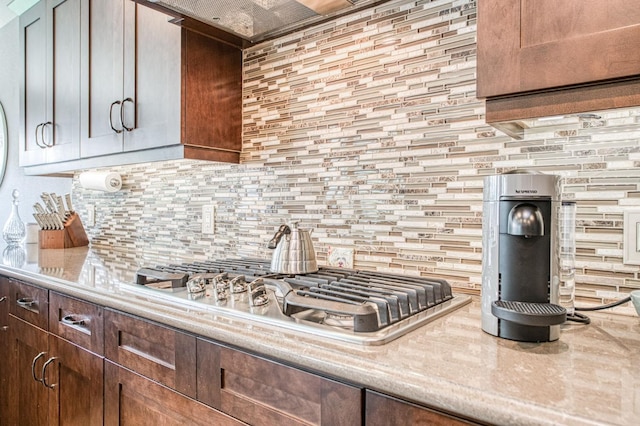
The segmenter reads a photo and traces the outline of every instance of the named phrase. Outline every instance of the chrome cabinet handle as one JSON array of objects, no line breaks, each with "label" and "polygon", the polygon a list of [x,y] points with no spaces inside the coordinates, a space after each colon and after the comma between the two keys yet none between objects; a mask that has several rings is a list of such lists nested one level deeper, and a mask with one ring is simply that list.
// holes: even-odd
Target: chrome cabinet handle
[{"label": "chrome cabinet handle", "polygon": [[73,315],[67,315],[61,319],[62,323],[67,324],[65,325],[80,326],[85,325],[85,320],[83,319],[76,320]]},{"label": "chrome cabinet handle", "polygon": [[39,135],[38,132],[41,127],[44,126],[44,123],[41,123],[37,125],[35,129],[35,142],[38,147],[42,149],[48,148],[47,147],[47,146],[43,144],[40,143],[38,135]]},{"label": "chrome cabinet handle", "polygon": [[8,297],[4,296],[0,298],[0,302],[3,302],[7,300],[7,298]]},{"label": "chrome cabinet handle", "polygon": [[[124,131],[121,129],[116,129],[114,126],[112,118],[113,110],[114,106],[117,105],[121,105],[121,101],[118,100],[113,102],[110,106],[109,113],[109,120],[110,126],[113,131],[118,134],[122,133]],[[121,117],[122,115],[122,108],[121,110]]]},{"label": "chrome cabinet handle", "polygon": [[45,352],[41,352],[33,359],[32,364],[32,375],[33,379],[37,382],[42,382],[42,379],[37,378],[35,370],[35,366],[38,359],[42,357],[47,353]]},{"label": "chrome cabinet handle", "polygon": [[34,300],[27,298],[20,298],[16,300],[16,303],[21,307],[27,309],[31,308],[32,306],[37,304],[38,303]]},{"label": "chrome cabinet handle", "polygon": [[44,122],[41,128],[41,136],[42,142],[45,147],[46,148],[51,147],[54,145],[53,140],[50,144],[46,142],[45,135],[45,133],[44,132],[47,125],[52,125],[52,123],[53,122],[49,121],[45,123]]},{"label": "chrome cabinet handle", "polygon": [[127,127],[124,123],[124,106],[126,102],[130,102],[133,103],[133,99],[129,97],[123,100],[122,103],[120,110],[120,122],[123,129],[129,132],[130,132],[135,128],[133,127]]},{"label": "chrome cabinet handle", "polygon": [[42,379],[41,381],[44,386],[50,389],[51,389],[55,388],[56,384],[51,384],[47,383],[46,374],[46,370],[49,365],[55,360],[58,358],[56,357],[51,357],[43,364],[42,371],[41,370]]}]

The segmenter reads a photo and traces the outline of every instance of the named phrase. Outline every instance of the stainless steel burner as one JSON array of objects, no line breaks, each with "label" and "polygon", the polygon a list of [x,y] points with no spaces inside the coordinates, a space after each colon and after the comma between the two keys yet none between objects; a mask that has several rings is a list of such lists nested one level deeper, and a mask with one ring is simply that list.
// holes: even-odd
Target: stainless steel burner
[{"label": "stainless steel burner", "polygon": [[349,342],[371,345],[382,344],[392,340],[470,302],[469,296],[453,296],[449,284],[444,280],[353,270],[322,268],[316,273],[293,276],[274,275],[269,273],[267,260],[239,260],[235,261],[213,261],[139,269],[135,284],[123,286],[122,290],[176,305],[227,315],[251,322],[255,322]]}]

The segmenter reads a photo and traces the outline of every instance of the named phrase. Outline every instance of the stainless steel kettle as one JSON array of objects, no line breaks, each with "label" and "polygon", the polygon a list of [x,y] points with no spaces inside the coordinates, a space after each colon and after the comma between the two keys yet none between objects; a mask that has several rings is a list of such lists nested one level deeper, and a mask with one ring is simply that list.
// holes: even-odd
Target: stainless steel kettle
[{"label": "stainless steel kettle", "polygon": [[271,272],[276,273],[290,274],[311,273],[318,271],[316,256],[311,237],[311,231],[298,229],[298,223],[292,223],[293,229],[286,225],[281,225],[277,232],[268,244],[268,249],[276,249],[272,255],[271,268]]}]

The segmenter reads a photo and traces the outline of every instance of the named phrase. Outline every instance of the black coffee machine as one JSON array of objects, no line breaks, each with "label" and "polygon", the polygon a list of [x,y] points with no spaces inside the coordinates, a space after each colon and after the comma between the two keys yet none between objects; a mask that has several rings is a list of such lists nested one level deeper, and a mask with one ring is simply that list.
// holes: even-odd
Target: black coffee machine
[{"label": "black coffee machine", "polygon": [[558,176],[525,171],[516,171],[510,173],[486,177],[484,183],[483,224],[482,322],[482,330],[496,336],[517,341],[540,342],[558,340],[560,331],[558,326],[566,320],[566,310],[558,305],[559,271],[558,253],[557,249],[559,218],[561,206]]}]

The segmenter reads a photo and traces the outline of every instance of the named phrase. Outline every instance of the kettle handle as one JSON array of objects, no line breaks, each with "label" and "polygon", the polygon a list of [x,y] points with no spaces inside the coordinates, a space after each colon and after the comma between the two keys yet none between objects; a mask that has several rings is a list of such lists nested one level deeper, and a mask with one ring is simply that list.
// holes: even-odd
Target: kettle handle
[{"label": "kettle handle", "polygon": [[281,225],[278,230],[275,234],[273,238],[268,242],[268,246],[266,246],[270,249],[275,249],[280,241],[283,235],[291,233],[291,229],[286,225]]}]

